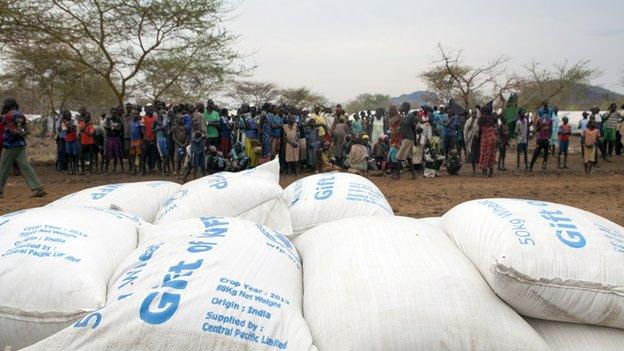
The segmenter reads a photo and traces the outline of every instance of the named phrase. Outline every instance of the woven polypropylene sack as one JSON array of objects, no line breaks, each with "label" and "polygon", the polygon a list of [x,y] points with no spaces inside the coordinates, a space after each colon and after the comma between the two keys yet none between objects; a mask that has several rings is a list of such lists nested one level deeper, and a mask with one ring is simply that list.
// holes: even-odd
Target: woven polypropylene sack
[{"label": "woven polypropylene sack", "polygon": [[624,328],[624,228],[601,217],[573,207],[539,201],[508,199],[486,199],[467,202],[455,207],[443,216],[441,226],[463,252],[469,257],[497,294],[518,312],[529,317],[541,319]]},{"label": "woven polypropylene sack", "polygon": [[292,243],[284,236],[264,226],[245,220],[230,218],[206,217],[165,224],[140,226],[140,247],[127,257],[112,278],[106,307],[85,317],[72,326],[34,346],[38,350],[64,349],[129,350],[308,350],[313,349],[311,335],[302,315],[302,275],[300,258]]},{"label": "woven polypropylene sack", "polygon": [[0,217],[0,349],[18,349],[36,342],[60,330],[88,313],[104,306],[106,301],[107,286],[111,277],[122,261],[137,245],[137,231],[139,217],[108,209],[83,207],[77,208],[51,208],[45,207],[10,214]]},{"label": "woven polypropylene sack", "polygon": [[322,350],[542,350],[547,348],[543,340],[519,315],[497,298],[477,271],[446,235],[437,228],[418,220],[401,217],[359,217],[334,222],[319,226],[298,237],[294,241],[301,255],[304,265],[304,316],[310,328],[316,345]]},{"label": "woven polypropylene sack", "polygon": [[164,203],[156,217],[155,223],[163,223],[204,216],[221,216],[242,218],[266,225],[286,235],[292,235],[292,228],[284,195],[284,191],[279,184],[279,162],[277,159],[252,169],[236,173],[224,172],[204,177],[185,184]]},{"label": "woven polypropylene sack", "polygon": [[624,331],[620,329],[587,325],[557,322],[526,318],[529,323],[543,338],[546,341],[553,351],[585,351],[589,350],[612,351],[621,351],[624,347]]},{"label": "woven polypropylene sack", "polygon": [[86,206],[108,208],[112,208],[133,214],[138,216],[145,221],[152,223],[163,204],[180,188],[179,184],[166,181],[150,181],[146,182],[112,184],[86,189],[66,196],[49,204],[50,207],[65,207]]},{"label": "woven polypropylene sack", "polygon": [[362,216],[394,216],[393,210],[383,194],[370,180],[358,175],[346,173],[328,173],[309,176],[299,180],[289,186],[285,189],[287,201],[292,223],[294,235],[298,235],[318,225],[346,218]]}]

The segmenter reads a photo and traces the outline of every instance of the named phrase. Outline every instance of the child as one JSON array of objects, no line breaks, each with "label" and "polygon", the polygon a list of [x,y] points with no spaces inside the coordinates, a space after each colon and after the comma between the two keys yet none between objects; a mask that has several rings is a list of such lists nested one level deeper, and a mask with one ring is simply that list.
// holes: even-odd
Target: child
[{"label": "child", "polygon": [[306,156],[308,166],[317,173],[318,162],[319,146],[320,142],[319,131],[320,128],[317,124],[315,119],[310,118],[307,123],[305,130],[305,134],[307,149],[307,158]]},{"label": "child", "polygon": [[377,143],[373,147],[373,155],[378,168],[382,173],[386,171],[386,165],[388,157],[389,149],[389,141],[388,137],[383,134],[381,134]]},{"label": "child", "polygon": [[515,129],[516,140],[517,162],[515,173],[518,177],[520,166],[520,156],[522,152],[524,156],[525,171],[528,171],[528,151],[529,129],[529,119],[526,115],[524,110],[520,110],[517,115]]},{"label": "child", "polygon": [[335,165],[330,162],[332,154],[330,147],[330,143],[326,141],[326,142],[323,143],[320,161],[320,169],[322,173],[340,171],[341,169],[340,167]]},{"label": "child", "polygon": [[415,131],[416,132],[415,137],[413,149],[413,153],[412,162],[416,172],[422,172],[422,168],[424,152],[424,146],[428,142],[427,138],[427,134],[425,134],[423,128],[420,126],[418,126]]},{"label": "child", "polygon": [[220,139],[220,143],[219,150],[224,154],[228,154],[230,151],[232,139],[232,131],[234,127],[234,124],[232,120],[229,116],[229,112],[228,109],[224,108],[220,111],[219,129]]},{"label": "child", "polygon": [[460,160],[460,158],[456,150],[451,150],[448,157],[446,161],[446,166],[448,174],[451,175],[457,176],[462,166]]},{"label": "child", "polygon": [[226,166],[225,160],[222,153],[216,147],[212,145],[208,147],[208,154],[206,159],[207,169],[208,174],[212,174],[221,172],[225,170]]},{"label": "child", "polygon": [[285,143],[284,152],[284,159],[286,163],[287,167],[287,174],[290,175],[293,173],[298,176],[299,148],[299,142],[298,127],[295,122],[295,118],[292,114],[287,117],[287,123],[283,127],[283,134]]},{"label": "child", "polygon": [[[424,177],[431,178],[439,176],[439,171],[442,165],[445,156],[441,155],[439,157],[437,148],[432,145],[427,145],[424,157],[425,163]],[[437,131],[435,129],[433,134],[435,135]]]},{"label": "child", "polygon": [[245,154],[242,142],[236,142],[230,152],[230,162],[228,170],[232,172],[237,172],[245,170],[249,167],[250,162],[250,158]]},{"label": "child", "polygon": [[433,134],[430,141],[430,148],[434,149],[436,151],[436,155],[442,151],[441,148],[441,141],[439,129],[433,128],[432,132]]},{"label": "child", "polygon": [[[563,124],[559,126],[559,132],[558,130],[559,138],[559,142],[558,165],[558,169],[568,169],[567,164],[568,151],[569,143],[569,137],[571,133],[571,126],[568,124],[569,120],[567,116],[564,116],[562,119]],[[563,152],[564,158],[564,162],[562,167],[561,165],[561,156]]]},{"label": "child", "polygon": [[140,160],[142,156],[143,131],[142,130],[139,112],[133,110],[131,113],[131,120],[129,125],[130,131],[130,143],[129,160],[130,170],[132,175],[137,175],[137,160]]},{"label": "child", "polygon": [[78,159],[79,153],[78,144],[77,129],[75,124],[72,119],[71,113],[67,110],[64,110],[61,112],[62,116],[62,130],[66,131],[65,138],[65,155],[68,162],[68,174],[74,174],[78,168]]},{"label": "child", "polygon": [[156,144],[159,155],[158,166],[161,176],[170,173],[170,157],[169,159],[170,151],[168,138],[169,130],[169,123],[167,119],[166,112],[165,110],[160,110],[156,121],[154,125],[154,131],[156,135]]},{"label": "child", "polygon": [[95,147],[95,141],[94,139],[95,129],[91,120],[91,114],[87,112],[84,117],[84,120],[79,123],[80,132],[81,148],[81,175],[84,175],[85,171],[85,162],[87,166],[88,165],[90,173],[93,173],[93,157],[96,152]]},{"label": "child", "polygon": [[346,164],[350,173],[361,174],[366,174],[368,170],[368,162],[369,156],[368,151],[365,146],[361,144],[361,139],[356,138],[353,142],[349,153],[347,157]]},{"label": "child", "polygon": [[100,124],[95,128],[94,133],[94,140],[95,144],[94,149],[94,163],[97,171],[101,173],[104,169],[104,164],[105,160],[104,153],[105,148],[106,134],[104,129],[104,125],[106,120],[106,115],[105,113],[100,116]]},{"label": "child", "polygon": [[188,142],[189,137],[188,135],[188,131],[185,126],[185,122],[183,116],[179,115],[177,119],[176,124],[172,127],[171,132],[172,137],[174,145],[174,166],[176,174],[179,178],[181,175],[183,162],[186,157],[186,149]]},{"label": "child", "polygon": [[592,119],[588,124],[588,128],[583,132],[583,136],[585,140],[584,151],[584,161],[585,171],[587,175],[590,175],[591,169],[593,165],[596,161],[597,147],[597,143],[601,135],[599,131],[596,127],[596,122]]},{"label": "child", "polygon": [[186,181],[191,171],[193,171],[193,178],[196,179],[199,171],[201,168],[202,176],[206,176],[206,165],[205,152],[206,138],[204,133],[200,131],[193,131],[193,138],[190,147],[190,162],[188,166],[185,174],[183,178],[183,182],[187,182]]}]

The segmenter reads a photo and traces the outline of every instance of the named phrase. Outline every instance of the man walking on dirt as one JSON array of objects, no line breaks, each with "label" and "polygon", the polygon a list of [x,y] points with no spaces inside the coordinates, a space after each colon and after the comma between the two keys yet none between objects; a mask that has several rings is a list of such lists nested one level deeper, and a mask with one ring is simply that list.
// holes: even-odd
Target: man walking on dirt
[{"label": "man walking on dirt", "polygon": [[26,153],[26,142],[25,137],[29,134],[26,125],[26,120],[23,114],[19,111],[19,107],[15,99],[11,98],[7,98],[3,101],[2,110],[2,121],[4,129],[3,148],[2,154],[0,157],[0,198],[3,198],[3,191],[15,161],[25,178],[29,187],[33,192],[33,197],[42,197],[47,194],[44,190],[42,185],[37,175],[29,163]]}]

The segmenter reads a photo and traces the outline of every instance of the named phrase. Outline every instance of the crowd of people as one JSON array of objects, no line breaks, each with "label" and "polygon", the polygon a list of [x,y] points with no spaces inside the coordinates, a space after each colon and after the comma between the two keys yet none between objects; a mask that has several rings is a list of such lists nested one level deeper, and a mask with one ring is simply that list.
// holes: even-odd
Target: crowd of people
[{"label": "crowd of people", "polygon": [[[493,110],[493,102],[467,110],[451,100],[445,105],[412,107],[409,103],[349,115],[339,104],[332,108],[317,106],[310,110],[292,106],[267,103],[259,107],[244,104],[235,112],[216,106],[211,99],[205,104],[170,104],[160,101],[144,106],[128,103],[96,118],[83,106],[75,117],[67,108],[62,110],[55,126],[57,150],[56,169],[73,174],[82,174],[96,172],[128,172],[134,176],[157,172],[164,176],[174,175],[184,180],[223,171],[235,172],[254,167],[278,157],[285,173],[347,171],[360,174],[389,175],[398,180],[404,170],[413,176],[436,177],[444,168],[450,175],[457,175],[464,163],[470,165],[474,176],[480,170],[484,176],[493,177],[495,165],[499,171],[507,171],[505,159],[512,142],[516,155],[516,174],[523,170],[530,172],[541,157],[541,168],[546,170],[550,154],[555,156],[558,168],[567,170],[569,144],[572,128],[567,117],[559,118],[559,110],[546,102],[534,114],[519,108],[515,119],[510,120]],[[614,102],[602,115],[599,108],[592,108],[579,123],[580,146],[587,175],[598,165],[599,157],[608,162],[613,154],[622,154],[623,116]],[[12,167],[23,172],[35,196],[43,196],[46,192],[25,157],[26,123],[14,99],[6,99],[3,108],[2,134],[4,138],[0,175],[0,196]],[[534,138],[536,147],[529,158],[529,146]]]}]

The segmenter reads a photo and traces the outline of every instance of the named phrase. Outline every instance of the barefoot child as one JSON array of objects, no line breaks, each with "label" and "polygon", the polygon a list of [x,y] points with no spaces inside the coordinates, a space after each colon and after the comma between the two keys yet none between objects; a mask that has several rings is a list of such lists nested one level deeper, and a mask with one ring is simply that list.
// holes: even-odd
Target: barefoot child
[{"label": "barefoot child", "polygon": [[584,159],[585,171],[588,176],[591,171],[592,165],[596,162],[597,149],[596,145],[598,140],[601,136],[600,131],[596,128],[596,124],[593,120],[588,123],[588,128],[583,132],[583,136],[585,140],[584,151]]},{"label": "barefoot child", "polygon": [[[560,125],[558,133],[559,135],[559,143],[558,164],[558,168],[563,169],[568,169],[567,164],[568,151],[569,143],[569,137],[571,134],[571,126],[568,124],[569,120],[567,116],[564,116],[562,119],[563,124]],[[563,167],[561,164],[561,157],[562,153],[564,156]]]}]

